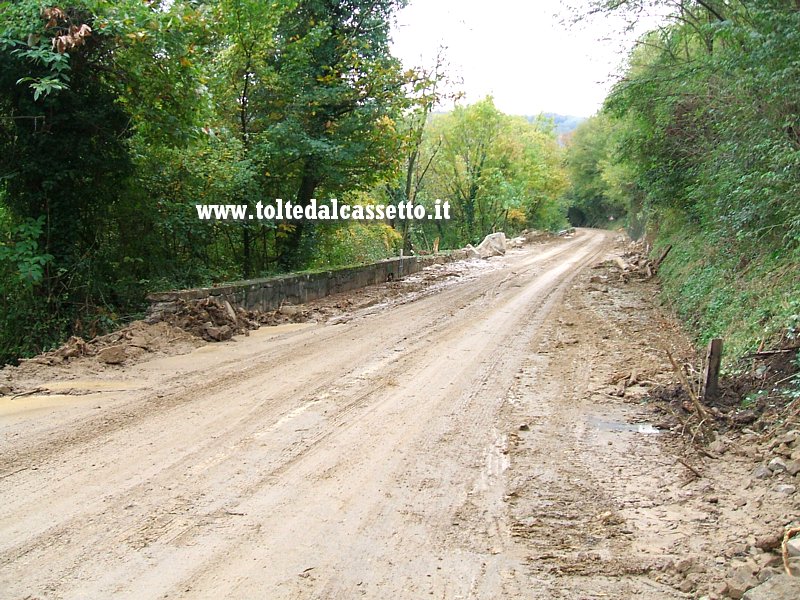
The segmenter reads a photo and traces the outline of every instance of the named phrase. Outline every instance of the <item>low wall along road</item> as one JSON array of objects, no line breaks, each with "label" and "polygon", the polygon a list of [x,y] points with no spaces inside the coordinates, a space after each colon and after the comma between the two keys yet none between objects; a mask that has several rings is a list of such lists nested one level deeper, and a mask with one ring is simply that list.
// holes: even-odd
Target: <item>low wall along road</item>
[{"label": "low wall along road", "polygon": [[454,261],[466,258],[466,251],[458,250],[445,254],[393,258],[366,265],[314,273],[292,274],[232,283],[213,287],[155,293],[148,296],[151,306],[151,314],[172,311],[180,301],[195,301],[211,297],[227,301],[236,306],[255,311],[272,311],[285,304],[301,304],[333,294],[350,291],[398,279],[422,270],[426,266]]}]

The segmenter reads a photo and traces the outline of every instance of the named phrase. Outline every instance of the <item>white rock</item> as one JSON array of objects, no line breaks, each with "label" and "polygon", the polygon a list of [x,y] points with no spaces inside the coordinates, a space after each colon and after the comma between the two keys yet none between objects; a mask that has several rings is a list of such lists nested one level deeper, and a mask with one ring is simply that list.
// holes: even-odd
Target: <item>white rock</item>
[{"label": "white rock", "polygon": [[776,457],[769,461],[768,466],[769,469],[774,472],[784,472],[787,470],[787,466],[786,462],[782,459]]},{"label": "white rock", "polygon": [[796,490],[796,486],[791,484],[778,484],[773,488],[776,493],[786,495],[790,495],[794,494]]},{"label": "white rock", "polygon": [[505,234],[501,232],[491,234],[487,235],[481,243],[476,249],[481,258],[488,258],[505,254],[507,249],[507,244]]},{"label": "white rock", "polygon": [[792,538],[787,541],[787,547],[788,553],[790,557],[800,557],[800,535],[799,535]]}]

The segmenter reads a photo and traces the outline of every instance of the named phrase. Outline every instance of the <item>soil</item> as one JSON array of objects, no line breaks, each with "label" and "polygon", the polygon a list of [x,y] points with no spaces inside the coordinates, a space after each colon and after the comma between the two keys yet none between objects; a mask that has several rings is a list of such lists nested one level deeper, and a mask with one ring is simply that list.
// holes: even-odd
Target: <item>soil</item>
[{"label": "soil", "polygon": [[[653,279],[619,276],[613,261],[631,249],[612,232],[578,230],[574,236],[509,251],[506,256],[439,267],[413,277],[276,314],[291,321],[213,344],[161,322],[163,337],[184,336],[117,363],[100,362],[97,348],[61,361],[34,361],[3,372],[0,382],[12,392],[0,400],[0,598],[242,598],[643,598],[736,597],[782,570],[779,538],[800,512],[797,475],[789,472],[800,441],[782,426],[765,431],[730,427],[708,448],[692,444],[690,416],[665,351],[684,364],[695,363],[693,347],[678,325],[654,301],[658,288]],[[126,333],[103,348],[129,345]]]}]

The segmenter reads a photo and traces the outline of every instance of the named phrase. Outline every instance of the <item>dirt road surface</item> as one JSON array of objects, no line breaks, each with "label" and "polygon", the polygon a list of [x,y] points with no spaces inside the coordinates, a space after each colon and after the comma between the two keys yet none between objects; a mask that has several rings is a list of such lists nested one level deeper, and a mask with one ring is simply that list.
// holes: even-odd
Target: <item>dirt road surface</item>
[{"label": "dirt road surface", "polygon": [[389,309],[364,311],[334,324],[305,324],[263,328],[248,337],[126,367],[106,369],[90,378],[63,378],[42,383],[45,393],[0,401],[0,588],[1,598],[505,598],[684,597],[655,576],[672,539],[674,520],[691,521],[652,500],[658,483],[681,472],[647,427],[635,424],[635,408],[592,396],[593,382],[609,373],[593,371],[599,345],[617,343],[611,320],[589,321],[567,293],[610,250],[613,234],[584,230],[573,238],[520,249],[486,263],[435,292]]}]

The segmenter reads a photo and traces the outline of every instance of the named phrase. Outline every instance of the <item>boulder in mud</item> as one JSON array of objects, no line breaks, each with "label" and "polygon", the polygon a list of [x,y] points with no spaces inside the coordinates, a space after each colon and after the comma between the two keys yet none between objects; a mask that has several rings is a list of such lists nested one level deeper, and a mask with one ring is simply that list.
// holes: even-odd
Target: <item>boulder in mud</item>
[{"label": "boulder in mud", "polygon": [[209,341],[219,342],[228,340],[232,338],[234,334],[234,330],[226,324],[218,327],[214,326],[209,323],[203,329],[203,338]]},{"label": "boulder in mud", "polygon": [[281,306],[278,310],[279,313],[286,316],[293,317],[302,314],[303,310],[302,306],[298,306],[287,304]]},{"label": "boulder in mud", "polygon": [[507,248],[507,243],[505,235],[503,232],[499,232],[487,235],[481,243],[476,249],[480,257],[485,259],[491,257],[505,255]]},{"label": "boulder in mud", "polygon": [[120,345],[114,345],[116,346],[111,346],[101,349],[97,354],[97,360],[102,363],[112,365],[122,364],[127,358],[125,347]]}]

